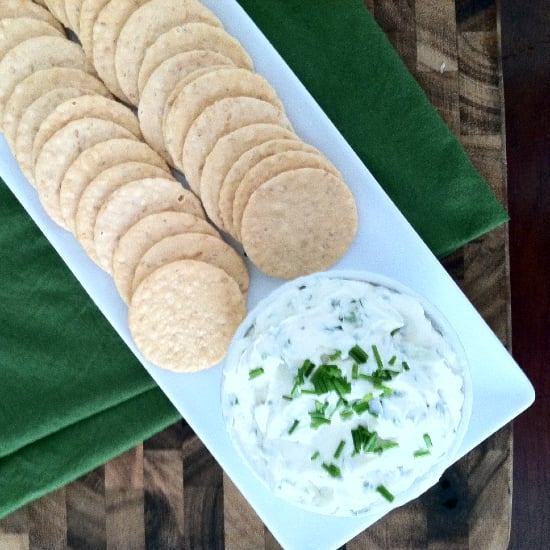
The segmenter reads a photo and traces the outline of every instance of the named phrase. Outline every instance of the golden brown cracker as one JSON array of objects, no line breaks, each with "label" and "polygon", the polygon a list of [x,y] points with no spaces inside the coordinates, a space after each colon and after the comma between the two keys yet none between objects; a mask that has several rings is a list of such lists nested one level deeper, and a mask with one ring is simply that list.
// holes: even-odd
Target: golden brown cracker
[{"label": "golden brown cracker", "polygon": [[16,85],[5,105],[3,121],[3,127],[5,136],[12,149],[16,138],[18,125],[24,111],[38,98],[53,88],[80,86],[86,86],[92,93],[106,96],[110,95],[102,82],[90,74],[78,69],[74,69],[54,67],[37,71],[28,76]]},{"label": "golden brown cracker", "polygon": [[144,178],[122,185],[111,193],[101,207],[96,219],[94,229],[94,236],[95,250],[100,264],[107,272],[112,273],[112,265],[113,255],[119,240],[126,231],[142,217],[149,214],[166,210],[183,211],[201,217],[205,217],[200,202],[195,195],[186,189],[176,179],[162,178]]},{"label": "golden brown cracker", "polygon": [[201,200],[210,219],[220,228],[226,229],[221,216],[219,206],[220,191],[223,181],[231,167],[246,151],[263,142],[277,138],[284,139],[299,139],[296,135],[286,128],[275,124],[266,124],[261,123],[244,126],[227,134],[218,140],[212,150],[206,158],[200,181]]},{"label": "golden brown cracker", "polygon": [[235,238],[240,241],[241,237],[240,227],[243,213],[250,197],[264,182],[283,172],[300,168],[318,168],[334,174],[335,176],[340,177],[339,173],[332,163],[323,155],[312,147],[304,143],[304,148],[296,150],[286,150],[264,158],[252,167],[244,176],[235,190],[232,221]]},{"label": "golden brown cracker", "polygon": [[112,192],[126,183],[143,178],[167,177],[165,170],[154,165],[136,161],[127,161],[113,166],[102,171],[86,185],[79,199],[75,215],[75,235],[89,256],[100,266],[95,249],[94,236],[94,229],[97,216],[102,206]]},{"label": "golden brown cracker", "polygon": [[0,120],[2,120],[5,105],[17,84],[36,71],[51,67],[64,67],[81,69],[86,71],[88,67],[84,54],[80,46],[60,36],[39,36],[23,41],[6,53],[0,62]]},{"label": "golden brown cracker", "polygon": [[141,130],[146,141],[160,154],[167,160],[171,160],[164,144],[164,137],[162,127],[166,104],[176,86],[198,70],[225,64],[230,65],[231,61],[226,57],[216,52],[199,50],[195,50],[175,55],[162,63],[152,73],[140,94],[140,101],[138,107],[138,114]]},{"label": "golden brown cracker", "polygon": [[152,72],[165,60],[177,54],[192,50],[201,50],[217,52],[231,59],[234,65],[252,70],[253,66],[252,60],[239,41],[223,29],[203,23],[190,23],[172,28],[159,36],[156,40],[147,50],[140,68],[138,79],[138,89],[142,90]]},{"label": "golden brown cracker", "polygon": [[235,237],[236,232],[233,226],[233,205],[236,189],[246,174],[252,167],[263,159],[279,152],[290,150],[304,150],[310,147],[314,152],[315,148],[307,145],[302,141],[296,137],[291,139],[287,138],[282,138],[267,140],[252,147],[246,151],[232,164],[224,178],[219,191],[218,208],[225,230]]},{"label": "golden brown cracker", "polygon": [[184,23],[201,22],[213,26],[222,27],[221,23],[212,11],[196,0],[149,0],[132,13],[122,27],[117,39],[115,55],[115,68],[119,84],[125,95],[133,105],[138,105],[139,101],[138,74],[147,48],[161,35],[172,28]]},{"label": "golden brown cracker", "polygon": [[309,168],[304,168],[282,173],[260,186],[251,196],[244,211],[241,228],[243,246],[246,253],[255,266],[269,276],[287,279],[327,269],[336,263],[348,249],[355,237],[358,223],[357,211],[353,195],[342,179],[324,170]]},{"label": "golden brown cracker", "polygon": [[49,138],[39,152],[34,168],[34,181],[43,207],[53,220],[61,226],[66,227],[60,211],[59,197],[59,191],[62,180],[68,168],[81,152],[99,142],[118,137],[123,138],[134,138],[133,134],[123,127],[109,120],[94,118],[81,118],[69,122]]},{"label": "golden brown cracker", "polygon": [[181,163],[185,177],[191,188],[200,196],[200,179],[205,160],[219,139],[225,135],[243,126],[256,123],[274,123],[293,130],[284,112],[270,103],[253,97],[231,97],[219,100],[204,109],[191,125],[183,146],[181,158]]},{"label": "golden brown cracker", "polygon": [[169,211],[164,211],[145,216],[127,230],[119,241],[113,255],[113,277],[120,295],[125,302],[129,303],[132,293],[135,270],[141,258],[150,247],[164,238],[186,232],[206,234],[218,237],[219,233],[213,226],[204,219],[185,212]]},{"label": "golden brown cracker", "polygon": [[108,168],[122,163],[134,161],[155,166],[163,170],[167,176],[171,175],[168,166],[159,155],[146,144],[132,139],[117,138],[101,142],[83,151],[70,166],[64,176],[59,189],[59,197],[61,212],[66,227],[72,232],[76,233],[75,216],[79,201],[86,186],[99,174]]},{"label": "golden brown cracker", "polygon": [[180,260],[159,268],[143,281],[134,294],[129,309],[128,321],[132,337],[137,347],[146,358],[158,367],[179,372],[194,372],[212,367],[224,358],[236,329],[246,314],[245,300],[236,282],[223,270],[207,263],[194,260]]},{"label": "golden brown cracker", "polygon": [[132,13],[148,0],[110,0],[99,12],[93,25],[92,34],[92,57],[94,66],[98,74],[112,93],[126,103],[131,103],[122,90],[118,81],[115,65],[115,54],[118,37],[123,26]]},{"label": "golden brown cracker", "polygon": [[278,109],[284,112],[284,108],[274,88],[264,77],[252,71],[238,67],[221,67],[202,74],[180,89],[174,99],[172,104],[165,112],[165,117],[163,121],[163,131],[166,147],[177,168],[184,169],[179,163],[184,142],[190,127],[193,122],[206,107],[221,99],[229,97],[252,97],[272,104]]},{"label": "golden brown cracker", "polygon": [[34,186],[34,167],[32,155],[34,139],[39,130],[42,121],[61,103],[69,99],[77,97],[94,91],[76,87],[69,87],[55,88],[41,96],[28,106],[22,115],[18,124],[15,142],[15,156],[23,173],[31,184]]},{"label": "golden brown cracker", "polygon": [[232,277],[238,284],[241,291],[245,296],[248,291],[249,283],[248,269],[243,259],[232,247],[219,237],[201,233],[184,232],[174,235],[167,236],[155,243],[144,253],[135,269],[132,287],[134,292],[142,281],[155,270],[168,263],[183,259],[192,259],[202,261],[216,266],[222,269]]},{"label": "golden brown cracker", "polygon": [[71,121],[86,118],[96,118],[113,122],[125,128],[138,139],[142,138],[137,117],[127,106],[113,99],[95,94],[87,94],[66,101],[58,105],[41,124],[33,143],[33,158],[35,162],[45,142],[59,129]]}]

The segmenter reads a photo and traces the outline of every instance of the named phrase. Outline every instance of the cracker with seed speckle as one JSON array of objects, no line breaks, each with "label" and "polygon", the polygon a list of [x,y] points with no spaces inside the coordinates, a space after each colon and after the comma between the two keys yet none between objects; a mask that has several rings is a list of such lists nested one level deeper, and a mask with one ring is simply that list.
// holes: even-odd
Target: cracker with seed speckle
[{"label": "cracker with seed speckle", "polygon": [[128,319],[131,335],[137,347],[146,358],[158,367],[178,372],[195,372],[212,367],[221,361],[225,355],[235,332],[246,313],[245,299],[236,282],[224,270],[204,262],[193,260],[180,260],[165,265],[152,273],[139,285],[131,300]]},{"label": "cracker with seed speckle", "polygon": [[94,230],[97,217],[101,208],[111,193],[119,187],[132,181],[144,178],[168,177],[165,170],[154,165],[136,161],[127,161],[115,165],[102,171],[86,185],[78,202],[75,218],[75,229],[77,238],[87,253],[97,264],[101,265],[96,253],[94,238]]},{"label": "cracker with seed speckle", "polygon": [[149,214],[166,210],[184,211],[203,218],[204,214],[201,203],[193,193],[186,189],[176,179],[162,178],[144,178],[122,185],[112,192],[102,206],[96,218],[94,229],[94,240],[96,254],[101,266],[108,272],[112,274],[112,264],[114,252],[119,240],[126,231],[141,218]]},{"label": "cracker with seed speckle", "polygon": [[119,293],[125,302],[128,303],[132,294],[132,285],[136,268],[143,255],[155,244],[166,237],[183,233],[200,233],[219,237],[219,233],[212,224],[201,218],[185,212],[169,211],[165,211],[145,216],[127,230],[120,239],[113,255],[113,277]]},{"label": "cracker with seed speckle", "polygon": [[355,237],[358,223],[358,215],[353,195],[342,179],[325,170],[312,168],[303,168],[281,173],[264,183],[252,194],[244,211],[241,228],[243,247],[249,258],[257,267],[270,276],[288,279],[327,269],[336,263],[347,250]]},{"label": "cracker with seed speckle", "polygon": [[130,139],[110,139],[99,143],[87,149],[80,154],[71,165],[65,174],[60,186],[59,195],[61,213],[67,228],[75,233],[76,229],[75,218],[79,201],[88,183],[104,170],[111,167],[122,163],[135,161],[147,165],[152,165],[164,170],[166,176],[171,176],[169,168],[162,158],[147,144]]},{"label": "cracker with seed speckle", "polygon": [[200,22],[217,27],[222,27],[221,23],[211,10],[196,0],[149,0],[130,15],[122,27],[116,41],[115,60],[115,68],[118,82],[125,95],[133,105],[138,105],[140,98],[138,84],[138,77],[141,65],[147,49],[158,37],[170,29],[182,24]]},{"label": "cracker with seed speckle", "polygon": [[219,237],[206,234],[185,232],[163,238],[149,248],[144,254],[136,267],[132,286],[134,291],[144,279],[153,271],[167,263],[182,259],[193,259],[203,261],[219,267],[225,271],[237,282],[242,293],[246,295],[249,285],[248,269],[243,259],[232,247]]}]

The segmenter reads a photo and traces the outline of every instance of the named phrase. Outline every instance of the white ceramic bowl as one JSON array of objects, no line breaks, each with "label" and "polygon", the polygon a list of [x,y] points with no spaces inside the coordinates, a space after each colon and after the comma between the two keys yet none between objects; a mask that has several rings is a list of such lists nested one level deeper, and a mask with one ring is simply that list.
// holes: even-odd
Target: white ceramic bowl
[{"label": "white ceramic bowl", "polygon": [[[325,514],[342,516],[386,512],[419,496],[437,482],[446,468],[453,463],[467,428],[471,412],[472,390],[467,358],[457,335],[443,314],[423,297],[396,281],[374,273],[358,271],[329,271],[306,276],[285,283],[256,306],[239,327],[226,358],[222,380],[222,412],[232,440],[243,459],[255,474],[276,496],[302,508]],[[375,400],[369,392],[369,414],[349,415],[352,394],[339,394],[335,391],[315,395],[306,393],[298,399],[289,399],[301,360],[297,362],[294,348],[282,359],[277,356],[283,346],[281,338],[287,338],[305,320],[304,326],[312,327],[318,323],[321,328],[299,333],[307,335],[294,346],[305,359],[314,355],[321,344],[314,336],[320,334],[336,334],[339,342],[358,339],[380,323],[385,327],[386,311],[378,309],[389,301],[398,305],[408,328],[390,339],[396,338],[399,358],[395,366],[389,366],[385,357],[383,367],[402,374],[376,388],[394,386],[387,396],[375,390]],[[368,310],[369,320],[362,319],[363,326],[329,332],[321,322],[323,312],[348,299],[347,286],[351,283],[359,293],[368,288],[372,296],[363,302],[373,303],[374,312],[380,311],[380,318],[366,306],[360,311]],[[356,441],[350,435],[352,428],[375,424],[377,435],[393,432],[399,447],[375,452],[357,452]],[[322,287],[323,303],[330,299],[333,305],[317,309],[295,307],[309,290]],[[328,402],[324,413],[333,420],[330,425],[312,429],[313,417],[308,413]],[[409,441],[415,430],[431,432],[423,452],[421,443],[413,458]],[[426,337],[418,336],[412,348],[408,336],[425,324],[434,328]],[[340,363],[341,370],[353,384],[357,384],[357,371],[350,376],[352,359]],[[439,366],[433,371],[422,371],[424,352]],[[314,363],[335,348],[327,338]],[[294,306],[284,309],[283,318],[268,316],[290,300]],[[414,350],[410,367],[401,361],[402,350]],[[358,368],[379,369],[369,347],[370,359]],[[410,405],[424,391],[428,397],[420,409]],[[250,380],[250,373],[261,366],[265,372]],[[339,455],[336,449],[338,441],[345,441]],[[382,442],[391,440],[386,435],[375,439]],[[332,292],[340,293],[338,302],[334,301]],[[433,395],[440,395],[434,407]],[[427,348],[417,355],[418,346]],[[266,334],[271,336],[266,340],[259,340]],[[257,348],[269,341],[267,348]],[[453,425],[448,431],[444,422]],[[340,430],[338,435],[328,430]],[[278,344],[270,345],[275,337]]]}]

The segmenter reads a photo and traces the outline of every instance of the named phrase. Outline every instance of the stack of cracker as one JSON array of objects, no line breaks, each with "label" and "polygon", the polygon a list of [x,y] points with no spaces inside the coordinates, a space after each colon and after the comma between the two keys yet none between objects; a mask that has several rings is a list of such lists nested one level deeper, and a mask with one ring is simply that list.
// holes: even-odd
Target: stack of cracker
[{"label": "stack of cracker", "polygon": [[0,120],[7,140],[27,179],[35,186],[43,206],[52,219],[75,235],[91,258],[113,276],[121,297],[129,304],[129,324],[135,342],[144,355],[158,366],[179,371],[203,369],[219,362],[244,314],[249,275],[241,254],[227,243],[232,240],[260,270],[273,277],[290,278],[329,268],[341,258],[355,237],[358,219],[354,198],[337,169],[322,152],[297,137],[275,88],[254,69],[253,61],[240,43],[226,31],[216,15],[197,0],[45,0],[39,4],[28,0],[5,0],[0,8]]},{"label": "stack of cracker", "polygon": [[200,200],[177,179],[164,159],[144,141],[135,111],[117,99],[98,76],[95,66],[79,44],[69,40],[61,23],[67,25],[69,11],[61,17],[59,11],[64,2],[46,2],[51,12],[29,0],[7,0],[0,5],[0,122],[2,131],[26,178],[35,187],[44,209],[55,222],[73,233],[93,260],[112,275],[121,296],[129,305],[129,325],[136,344],[145,357],[160,367],[182,372],[208,368],[221,360],[239,323],[245,314],[245,302],[249,281],[246,265],[241,255],[222,238],[218,230],[207,220]]}]

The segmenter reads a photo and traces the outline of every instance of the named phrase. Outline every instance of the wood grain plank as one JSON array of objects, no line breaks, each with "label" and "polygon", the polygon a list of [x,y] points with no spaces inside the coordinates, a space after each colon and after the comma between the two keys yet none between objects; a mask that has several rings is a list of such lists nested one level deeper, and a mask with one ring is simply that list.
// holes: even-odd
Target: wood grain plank
[{"label": "wood grain plank", "polygon": [[[175,449],[169,448],[167,449],[145,449],[144,461],[145,515],[146,548],[151,549],[157,548],[170,549],[184,548],[184,539],[183,535],[184,517],[183,462],[181,448]],[[167,434],[174,435],[174,430],[167,429]],[[170,436],[170,443],[175,442]]]},{"label": "wood grain plank", "polygon": [[457,53],[456,38],[457,32],[455,15],[456,11],[454,0],[416,0],[415,5],[416,14],[417,58],[417,71],[453,72],[457,70]]},{"label": "wood grain plank", "polygon": [[490,135],[499,135],[501,130],[502,106],[501,90],[498,65],[498,37],[496,31],[460,33],[458,39],[458,47],[460,70],[460,109],[461,127],[460,134],[465,135],[477,134]]},{"label": "wood grain plank", "polygon": [[[66,495],[65,488],[60,488],[37,501],[33,501],[27,506],[29,522],[29,548],[39,550],[45,548],[50,548],[59,550],[67,548],[67,528],[66,505]],[[0,548],[4,547],[0,542]]]},{"label": "wood grain plank", "polygon": [[184,436],[183,449],[184,472],[183,483],[185,497],[184,502],[184,540],[186,548],[213,550],[224,547],[223,473],[220,467],[191,429],[188,427]]},{"label": "wood grain plank", "polygon": [[140,550],[145,548],[144,510],[143,477],[143,446],[139,445],[107,463],[104,468],[105,478],[106,537],[107,550]]},{"label": "wood grain plank", "polygon": [[106,518],[107,512],[105,506],[105,467],[102,466],[83,476],[66,487],[67,531],[67,547],[72,550],[102,550],[107,548]]},{"label": "wood grain plank", "polygon": [[265,547],[265,529],[263,524],[259,517],[228,476],[224,473],[223,480],[224,506],[224,519],[225,545],[227,550],[256,550]]}]

